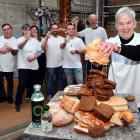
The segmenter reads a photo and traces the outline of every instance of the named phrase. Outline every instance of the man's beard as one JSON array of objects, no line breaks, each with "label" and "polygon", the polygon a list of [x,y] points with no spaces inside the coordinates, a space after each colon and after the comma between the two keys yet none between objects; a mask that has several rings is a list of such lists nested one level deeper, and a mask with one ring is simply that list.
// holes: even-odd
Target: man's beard
[{"label": "man's beard", "polygon": [[57,36],[58,34],[58,32],[53,32],[53,36]]}]

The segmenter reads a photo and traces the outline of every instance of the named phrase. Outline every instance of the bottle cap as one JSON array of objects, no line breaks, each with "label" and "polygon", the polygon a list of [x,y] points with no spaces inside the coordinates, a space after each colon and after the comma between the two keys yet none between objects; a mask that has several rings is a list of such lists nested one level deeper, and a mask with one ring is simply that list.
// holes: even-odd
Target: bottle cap
[{"label": "bottle cap", "polygon": [[48,106],[50,105],[44,105],[43,109],[44,107],[44,111],[48,111],[50,107]]},{"label": "bottle cap", "polygon": [[41,87],[41,85],[37,84],[36,83],[33,87],[35,88],[33,89],[40,89]]}]

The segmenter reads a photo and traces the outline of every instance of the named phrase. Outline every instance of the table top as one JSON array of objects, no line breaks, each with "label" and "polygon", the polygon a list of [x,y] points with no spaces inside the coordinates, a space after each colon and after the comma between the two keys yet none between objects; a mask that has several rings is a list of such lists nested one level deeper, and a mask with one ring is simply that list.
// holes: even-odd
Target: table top
[{"label": "table top", "polygon": [[[42,132],[41,128],[33,128],[32,125],[31,123],[25,130],[24,132],[24,136],[25,138],[29,138],[31,140],[56,140],[54,139],[59,140],[59,139],[68,140],[92,140],[96,138],[93,138],[86,134],[80,133],[75,132],[73,126],[75,124],[71,124],[61,127],[54,127],[53,131],[48,134],[46,134],[43,132]],[[135,101],[128,103],[129,109],[130,110],[133,112],[134,116],[134,122],[129,125],[124,127],[120,127],[116,126],[113,127],[107,131],[105,136],[102,138],[97,138],[95,139],[101,140],[140,140],[140,123],[139,114],[136,103]],[[59,96],[63,94],[63,92],[57,92],[53,99],[50,101],[53,102],[58,101]],[[121,96],[123,96],[122,94]]]}]

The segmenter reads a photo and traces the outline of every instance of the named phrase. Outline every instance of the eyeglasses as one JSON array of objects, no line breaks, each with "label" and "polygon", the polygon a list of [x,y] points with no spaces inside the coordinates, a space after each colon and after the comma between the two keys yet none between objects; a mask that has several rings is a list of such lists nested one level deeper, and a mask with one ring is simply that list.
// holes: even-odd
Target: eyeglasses
[{"label": "eyeglasses", "polygon": [[3,31],[7,31],[11,29],[9,28],[5,28],[7,29],[3,29]]}]

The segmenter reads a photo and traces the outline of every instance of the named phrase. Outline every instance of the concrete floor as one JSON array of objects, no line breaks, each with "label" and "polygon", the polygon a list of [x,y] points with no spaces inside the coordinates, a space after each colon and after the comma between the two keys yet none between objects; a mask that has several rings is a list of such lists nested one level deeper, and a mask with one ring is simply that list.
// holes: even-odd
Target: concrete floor
[{"label": "concrete floor", "polygon": [[13,140],[14,137],[14,139],[23,133],[23,129],[31,122],[31,108],[30,101],[28,100],[24,100],[23,104],[22,105],[21,111],[20,112],[16,112],[14,107],[15,107],[13,103],[12,105],[7,103],[7,102],[0,103],[0,140]]}]

